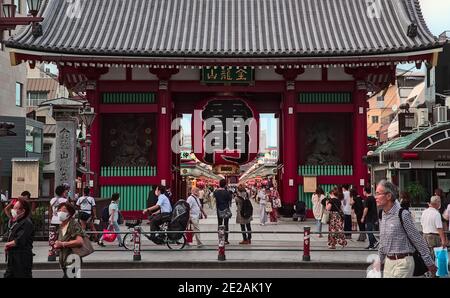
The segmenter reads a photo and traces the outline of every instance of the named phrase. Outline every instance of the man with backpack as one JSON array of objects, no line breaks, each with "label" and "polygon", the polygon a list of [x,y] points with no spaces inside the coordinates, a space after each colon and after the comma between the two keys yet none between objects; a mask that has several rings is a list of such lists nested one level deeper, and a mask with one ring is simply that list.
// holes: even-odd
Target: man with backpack
[{"label": "man with backpack", "polygon": [[[156,188],[155,193],[158,197],[157,203],[153,206],[144,210],[143,213],[144,215],[148,213],[152,215],[155,211],[159,211],[159,213],[155,215],[150,218],[150,227],[151,231],[160,231],[160,226],[165,222],[169,222],[171,218],[172,208],[171,203],[169,199],[166,195],[166,187],[161,185]],[[159,242],[155,234],[151,234],[150,239],[153,241]]]},{"label": "man with backpack", "polygon": [[193,187],[191,191],[191,195],[187,199],[187,203],[189,204],[190,208],[190,222],[192,226],[195,238],[197,243],[197,247],[201,248],[203,245],[200,239],[200,236],[199,231],[200,233],[199,224],[199,220],[203,218],[207,219],[207,216],[202,207],[202,205],[199,198],[199,194],[200,192],[198,188],[194,187]]},{"label": "man with backpack", "polygon": [[235,195],[235,200],[237,208],[236,224],[240,224],[243,237],[243,241],[238,244],[245,245],[251,244],[252,235],[251,232],[251,224],[253,212],[253,207],[251,202],[249,193],[245,189],[244,185],[240,184]]}]

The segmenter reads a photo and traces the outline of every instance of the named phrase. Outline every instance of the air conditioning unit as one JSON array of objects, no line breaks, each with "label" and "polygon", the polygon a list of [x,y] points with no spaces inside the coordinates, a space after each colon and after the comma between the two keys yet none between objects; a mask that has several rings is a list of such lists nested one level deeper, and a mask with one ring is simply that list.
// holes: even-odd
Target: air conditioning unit
[{"label": "air conditioning unit", "polygon": [[438,106],[434,108],[433,113],[433,118],[435,123],[443,123],[447,122],[447,109],[449,109],[445,106]]},{"label": "air conditioning unit", "polygon": [[416,114],[416,121],[417,127],[429,126],[429,118],[428,109],[426,108],[418,108]]},{"label": "air conditioning unit", "polygon": [[449,110],[450,108],[450,96],[447,96],[446,99],[446,106]]}]

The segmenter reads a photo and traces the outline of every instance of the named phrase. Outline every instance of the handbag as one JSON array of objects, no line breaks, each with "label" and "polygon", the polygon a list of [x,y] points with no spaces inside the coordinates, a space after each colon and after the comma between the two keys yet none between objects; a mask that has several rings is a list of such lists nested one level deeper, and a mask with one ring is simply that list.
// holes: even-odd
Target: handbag
[{"label": "handbag", "polygon": [[72,248],[72,252],[77,255],[81,257],[85,257],[93,253],[94,251],[94,249],[90,240],[88,237],[83,237],[83,243],[81,247],[77,248]]},{"label": "handbag", "polygon": [[401,208],[399,214],[400,222],[405,233],[409,241],[413,247],[414,247],[415,251],[413,254],[414,262],[414,271],[413,276],[422,276],[429,271],[428,267],[426,266],[424,261],[414,244],[409,237],[407,232],[404,226],[402,215],[402,214],[405,209]]},{"label": "handbag", "polygon": [[266,202],[265,207],[265,212],[270,213],[273,211],[272,204],[270,201],[268,202]]},{"label": "handbag", "polygon": [[329,214],[330,216],[329,212],[324,210],[322,214],[322,216],[321,220],[322,224],[329,224]]},{"label": "handbag", "polygon": [[193,233],[192,226],[189,224],[188,228],[185,233],[186,241],[188,243],[192,243],[193,241]]},{"label": "handbag", "polygon": [[218,210],[218,212],[219,218],[224,219],[229,219],[233,216],[232,215],[230,208],[227,208],[223,210]]},{"label": "handbag", "polygon": [[114,229],[111,224],[108,228],[103,230],[103,240],[107,242],[114,242],[116,240],[117,236],[118,235],[114,233],[110,233],[110,232],[115,230]]},{"label": "handbag", "polygon": [[275,198],[277,199],[274,199],[273,204],[275,208],[280,208],[282,207],[281,200],[279,198]]}]

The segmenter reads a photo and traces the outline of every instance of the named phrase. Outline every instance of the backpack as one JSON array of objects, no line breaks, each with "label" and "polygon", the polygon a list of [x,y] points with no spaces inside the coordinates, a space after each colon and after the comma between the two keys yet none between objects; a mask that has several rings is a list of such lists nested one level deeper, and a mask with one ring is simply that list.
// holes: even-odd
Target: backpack
[{"label": "backpack", "polygon": [[108,223],[110,215],[109,217],[109,207],[110,206],[106,207],[102,210],[101,219],[103,222]]},{"label": "backpack", "polygon": [[[178,200],[174,205],[170,221],[168,225],[168,231],[185,231],[189,222],[190,218],[190,207],[186,200]],[[175,241],[180,240],[183,236],[184,232],[182,233],[168,233],[168,238]]]},{"label": "backpack", "polygon": [[253,214],[253,207],[251,202],[250,199],[247,198],[247,199],[240,197],[243,199],[243,203],[240,212],[241,216],[245,219],[246,219],[250,218]]},{"label": "backpack", "polygon": [[[106,207],[102,210],[101,220],[106,223],[110,222],[109,221],[110,216],[109,211],[109,207],[110,206]],[[123,224],[124,222],[123,216],[121,212],[119,210],[118,213],[118,218],[117,223],[119,224]]]}]

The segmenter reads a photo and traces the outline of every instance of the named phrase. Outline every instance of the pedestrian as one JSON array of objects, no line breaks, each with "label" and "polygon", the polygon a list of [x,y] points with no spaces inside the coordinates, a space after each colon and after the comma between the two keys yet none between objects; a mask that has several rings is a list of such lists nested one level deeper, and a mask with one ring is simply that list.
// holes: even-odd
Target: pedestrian
[{"label": "pedestrian", "polygon": [[328,241],[328,249],[336,249],[336,243],[343,247],[347,246],[346,238],[343,232],[343,227],[344,215],[342,209],[342,201],[338,198],[339,194],[339,190],[336,186],[330,193],[330,199],[327,203],[326,210],[330,212],[330,219]]},{"label": "pedestrian", "polygon": [[449,221],[443,217],[449,203],[442,189],[438,188],[436,190],[435,188],[434,194],[435,196],[439,196],[441,200],[441,206],[439,210],[439,211],[441,215],[441,219],[443,223],[443,227],[445,231],[448,230],[449,226]]},{"label": "pedestrian", "polygon": [[[85,231],[88,224],[90,228],[91,232],[96,232],[95,226],[93,221],[97,219],[96,204],[95,199],[90,196],[90,188],[85,186],[84,192],[84,196],[77,199],[76,206],[80,210],[79,214],[79,218],[82,229]],[[93,237],[96,238],[96,235]]]},{"label": "pedestrian", "polygon": [[[120,209],[119,211],[120,194],[115,192],[112,196],[111,202],[108,208],[109,220],[108,218],[109,227],[112,227],[115,232],[120,233],[120,229],[119,222],[118,224]],[[117,238],[119,247],[123,246],[122,238],[120,234],[117,234]],[[100,246],[104,246],[103,237],[102,235],[98,243]]]},{"label": "pedestrian", "polygon": [[270,218],[270,222],[277,224],[278,220],[278,208],[282,207],[281,206],[281,200],[278,191],[273,187],[270,188],[269,197],[269,201],[271,202],[272,206],[272,210],[269,214]]},{"label": "pedestrian", "polygon": [[81,247],[83,244],[83,238],[85,235],[82,229],[80,224],[74,219],[75,211],[76,211],[72,204],[67,202],[61,203],[58,207],[58,217],[61,223],[58,230],[58,237],[55,243],[54,248],[60,250],[59,258],[59,262],[63,273],[63,278],[68,278],[67,272],[68,266],[72,264],[67,258],[73,253],[71,249]]},{"label": "pedestrian", "polygon": [[266,205],[268,201],[268,195],[266,191],[263,187],[260,187],[260,188],[257,194],[257,202],[259,203],[260,209],[260,225],[264,226],[266,223],[268,218],[266,210]]},{"label": "pedestrian", "polygon": [[400,204],[397,199],[398,195],[397,187],[389,181],[381,180],[376,189],[376,205],[382,209],[382,216],[380,224],[380,240],[379,253],[381,268],[384,273],[384,278],[409,278],[413,277],[415,265],[413,255],[416,250],[420,253],[421,257],[431,273],[434,275],[437,269],[428,249],[426,242],[417,229],[409,211],[401,208]]},{"label": "pedestrian", "polygon": [[51,225],[55,227],[57,231],[61,222],[59,219],[58,214],[58,209],[60,204],[65,203],[69,200],[67,200],[67,195],[68,191],[64,185],[58,185],[55,190],[55,194],[56,196],[50,201],[50,205],[52,209],[52,212]]},{"label": "pedestrian", "polygon": [[244,204],[248,204],[244,201],[247,201],[251,203],[249,194],[246,190],[243,184],[240,184],[237,189],[236,195],[235,196],[235,200],[237,208],[236,215],[236,223],[240,225],[242,233],[243,241],[238,244],[244,245],[251,244],[252,235],[251,232],[252,231],[251,226],[252,216],[246,218],[242,215],[242,211],[244,207]]},{"label": "pedestrian", "polygon": [[356,218],[357,225],[360,233],[358,238],[357,241],[364,242],[366,239],[366,234],[361,232],[365,232],[365,224],[361,222],[362,216],[363,218],[364,208],[364,204],[356,189],[352,188],[350,191],[350,196],[351,200],[350,202],[353,210],[355,214]]},{"label": "pedestrian", "polygon": [[19,198],[10,211],[10,215],[7,214],[10,219],[9,225],[9,229],[5,246],[6,270],[4,274],[4,278],[32,278],[32,273],[33,255],[32,251],[33,245],[33,224],[30,218],[31,211],[31,207],[28,201],[23,198]]},{"label": "pedestrian", "polygon": [[313,214],[316,221],[317,231],[319,234],[319,238],[323,238],[322,231],[322,219],[324,211],[323,204],[322,206],[322,202],[325,198],[325,195],[324,190],[320,187],[318,187],[315,192],[312,196],[311,201],[312,199],[313,210]]},{"label": "pedestrian", "polygon": [[192,226],[197,245],[199,248],[203,247],[203,243],[201,241],[201,237],[199,225],[199,222],[201,218],[207,218],[207,214],[205,213],[201,204],[199,200],[199,189],[195,187],[193,187],[191,191],[191,195],[186,200],[190,207],[190,222]]},{"label": "pedestrian", "polygon": [[344,222],[344,227],[345,235],[346,239],[352,239],[352,233],[351,235],[352,227],[352,208],[350,202],[350,191],[349,193],[350,186],[348,185],[343,185],[342,188],[342,193],[344,197],[343,202]]},{"label": "pedestrian", "polygon": [[226,190],[226,180],[222,179],[219,183],[219,188],[214,192],[214,196],[216,201],[218,224],[219,227],[223,225],[225,226],[225,244],[229,244],[228,238],[229,224],[229,220],[231,217],[231,211],[230,209],[232,201],[232,196],[230,192]]},{"label": "pedestrian", "polygon": [[375,198],[372,194],[371,188],[372,187],[368,186],[364,188],[364,195],[366,198],[364,202],[364,208],[363,215],[361,219],[361,223],[365,224],[365,229],[368,233],[366,234],[369,239],[369,245],[364,249],[375,249],[378,247],[379,243],[376,238],[374,234],[376,224],[378,221],[378,213],[377,204]]},{"label": "pedestrian", "polygon": [[445,234],[440,213],[439,210],[441,206],[441,200],[439,196],[433,196],[430,200],[429,208],[422,212],[421,221],[422,229],[424,237],[429,247],[431,256],[434,257],[434,247],[447,247],[447,238]]},{"label": "pedestrian", "polygon": [[202,188],[198,188],[199,192],[198,190],[198,199],[200,200],[202,208],[204,207],[205,199],[205,191],[203,186]]}]

